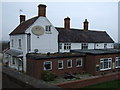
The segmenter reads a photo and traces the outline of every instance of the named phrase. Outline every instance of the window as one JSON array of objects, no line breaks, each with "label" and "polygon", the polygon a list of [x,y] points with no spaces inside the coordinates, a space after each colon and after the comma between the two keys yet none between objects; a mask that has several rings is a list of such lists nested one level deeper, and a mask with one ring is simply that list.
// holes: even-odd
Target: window
[{"label": "window", "polygon": [[106,58],[104,59],[100,59],[100,70],[104,70],[111,69],[112,63],[112,59],[110,58]]},{"label": "window", "polygon": [[18,40],[19,44],[19,48],[21,48],[21,39]]},{"label": "window", "polygon": [[88,43],[82,43],[81,46],[82,44],[82,49],[88,49]]},{"label": "window", "polygon": [[13,38],[11,41],[11,45],[13,48]]},{"label": "window", "polygon": [[76,59],[76,65],[77,67],[81,67],[82,65],[82,58],[78,58],[80,59]]},{"label": "window", "polygon": [[120,68],[120,57],[116,57],[115,62],[115,66],[116,68]]},{"label": "window", "polygon": [[107,44],[104,44],[104,48],[106,49],[107,48]]},{"label": "window", "polygon": [[16,59],[15,57],[12,57],[12,64],[15,65]]},{"label": "window", "polygon": [[59,43],[59,49],[62,49],[62,43]]},{"label": "window", "polygon": [[46,28],[46,32],[51,32],[51,25],[47,25]]},{"label": "window", "polygon": [[72,60],[67,60],[67,68],[71,68],[72,66]]},{"label": "window", "polygon": [[70,50],[71,48],[71,44],[69,43],[64,43],[64,50]]},{"label": "window", "polygon": [[50,61],[45,61],[44,64],[44,70],[52,70],[52,62]]},{"label": "window", "polygon": [[63,69],[63,60],[59,60],[58,63],[58,69]]}]

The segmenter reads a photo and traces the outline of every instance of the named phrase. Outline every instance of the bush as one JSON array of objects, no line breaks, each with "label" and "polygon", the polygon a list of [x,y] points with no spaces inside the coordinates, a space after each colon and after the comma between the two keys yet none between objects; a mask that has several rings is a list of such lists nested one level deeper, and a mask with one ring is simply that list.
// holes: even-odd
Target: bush
[{"label": "bush", "polygon": [[42,75],[42,79],[45,81],[53,81],[55,79],[55,75],[53,73],[46,71],[44,71]]}]

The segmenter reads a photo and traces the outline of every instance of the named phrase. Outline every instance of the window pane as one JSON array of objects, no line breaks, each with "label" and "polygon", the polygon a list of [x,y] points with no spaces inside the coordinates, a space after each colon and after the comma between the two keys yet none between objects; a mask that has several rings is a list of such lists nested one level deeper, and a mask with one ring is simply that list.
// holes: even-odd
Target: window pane
[{"label": "window pane", "polygon": [[67,62],[67,67],[72,67],[72,62],[73,61],[69,60]]},{"label": "window pane", "polygon": [[111,69],[112,65],[112,59],[110,58],[106,58],[108,59],[101,59],[100,62],[100,69]]},{"label": "window pane", "polygon": [[69,43],[64,43],[64,49],[66,50],[70,50],[71,48],[71,44]]},{"label": "window pane", "polygon": [[51,68],[51,62],[45,62],[45,66],[44,64],[45,70],[50,70]]},{"label": "window pane", "polygon": [[58,68],[61,69],[63,68],[63,61],[58,61]]},{"label": "window pane", "polygon": [[21,39],[19,39],[19,47],[21,47]]},{"label": "window pane", "polygon": [[100,69],[104,69],[103,64],[103,62],[101,62],[100,65]]},{"label": "window pane", "polygon": [[77,66],[82,66],[82,60],[80,59],[78,60],[77,61]]}]

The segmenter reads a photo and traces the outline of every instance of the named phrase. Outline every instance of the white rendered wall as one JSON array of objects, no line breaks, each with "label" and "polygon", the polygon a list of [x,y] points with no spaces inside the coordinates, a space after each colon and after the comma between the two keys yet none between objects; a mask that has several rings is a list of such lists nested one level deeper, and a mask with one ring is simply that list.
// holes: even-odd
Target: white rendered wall
[{"label": "white rendered wall", "polygon": [[109,49],[110,48],[114,48],[114,47],[113,43],[107,43],[107,48]]},{"label": "white rendered wall", "polygon": [[[26,71],[26,61],[27,47],[27,35],[26,34],[22,34],[20,35],[11,35],[10,38],[10,49],[14,49],[20,51],[24,52],[23,53],[23,71],[27,72]],[[19,48],[19,41],[17,40],[21,39],[21,48]],[[17,69],[18,67],[14,65],[10,65],[10,67],[15,68]],[[12,45],[12,39],[13,41],[13,47],[12,47],[11,43]],[[12,57],[11,58],[12,60]]]},{"label": "white rendered wall", "polygon": [[95,49],[104,49],[104,43],[96,43],[95,45]]},{"label": "white rendered wall", "polygon": [[[53,53],[58,52],[58,32],[54,27],[49,21],[46,17],[39,17],[34,23],[34,24],[27,29],[26,33],[31,33],[31,52],[34,52],[35,49],[38,49],[39,51],[39,53],[47,53],[48,52]],[[32,30],[33,27],[37,25],[39,25],[43,27],[45,31],[45,27],[48,25],[51,25],[51,34],[48,34],[44,32],[44,34],[43,35],[39,35],[39,39],[38,36],[34,35],[31,30]]]},{"label": "white rendered wall", "polygon": [[94,43],[88,43],[88,49],[94,49]]},{"label": "white rendered wall", "polygon": [[81,43],[71,43],[71,50],[76,49],[81,49]]},{"label": "white rendered wall", "polygon": [[[105,43],[88,43],[88,49],[104,49],[104,45]],[[81,49],[81,43],[71,43],[71,50],[80,49]],[[60,52],[70,52],[70,50],[64,50],[64,43],[60,43],[62,44],[62,49],[60,49]],[[113,43],[106,43],[107,44],[107,48],[110,49],[110,48],[114,48],[114,47]]]},{"label": "white rendered wall", "polygon": [[108,44],[107,45],[108,50],[110,48],[114,48],[114,47],[113,43],[96,43],[95,45],[95,49],[104,49],[104,44]]},{"label": "white rendered wall", "polygon": [[[22,35],[11,35],[10,38],[10,49],[15,49],[16,50],[25,52],[26,44],[26,39],[25,34],[20,34]],[[19,46],[19,41],[17,40],[21,39],[21,49]],[[13,48],[12,45],[12,39],[13,41]]]}]

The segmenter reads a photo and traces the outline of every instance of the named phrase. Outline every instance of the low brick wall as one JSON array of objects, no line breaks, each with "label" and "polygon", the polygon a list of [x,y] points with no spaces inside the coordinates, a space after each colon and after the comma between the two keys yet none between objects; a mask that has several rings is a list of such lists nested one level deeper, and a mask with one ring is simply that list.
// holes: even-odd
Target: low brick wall
[{"label": "low brick wall", "polygon": [[107,81],[115,80],[120,79],[120,73],[113,73],[115,74],[101,76],[97,76],[90,78],[82,80],[73,81],[60,83],[58,84],[55,85],[58,86],[62,88],[81,88],[86,86],[95,84]]},{"label": "low brick wall", "polygon": [[60,87],[55,86],[51,84],[49,84],[42,80],[39,80],[33,77],[27,75],[21,72],[16,71],[10,68],[6,67],[3,66],[2,68],[2,72],[4,75],[6,77],[11,80],[15,83],[19,85],[24,88],[45,88],[45,89],[49,88],[60,89]]}]

